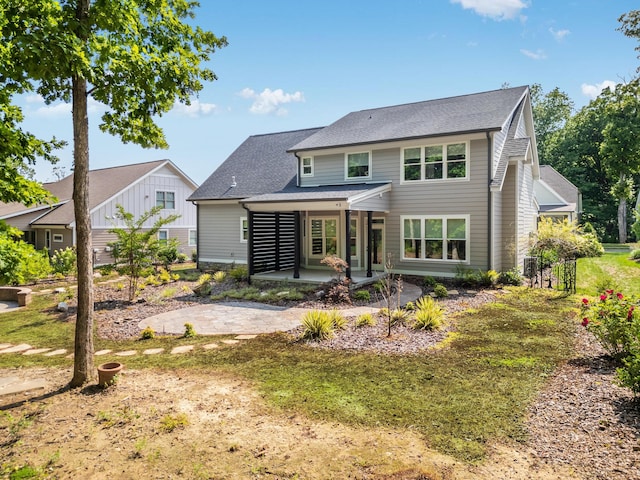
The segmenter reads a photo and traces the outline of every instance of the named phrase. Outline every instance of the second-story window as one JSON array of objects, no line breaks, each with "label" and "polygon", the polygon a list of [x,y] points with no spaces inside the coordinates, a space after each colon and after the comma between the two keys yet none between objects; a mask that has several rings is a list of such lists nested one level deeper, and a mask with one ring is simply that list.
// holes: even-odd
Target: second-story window
[{"label": "second-story window", "polygon": [[304,176],[313,176],[314,173],[313,168],[313,157],[303,157],[302,160],[302,170],[301,175]]},{"label": "second-story window", "polygon": [[175,192],[169,191],[156,191],[156,206],[160,206],[163,209],[175,209]]},{"label": "second-story window", "polygon": [[462,143],[442,144],[419,147],[405,148],[403,151],[403,181],[437,180],[450,179],[458,179],[467,178],[468,163],[467,143]]},{"label": "second-story window", "polygon": [[371,178],[371,165],[369,152],[361,152],[359,153],[350,153],[346,155],[346,179]]}]

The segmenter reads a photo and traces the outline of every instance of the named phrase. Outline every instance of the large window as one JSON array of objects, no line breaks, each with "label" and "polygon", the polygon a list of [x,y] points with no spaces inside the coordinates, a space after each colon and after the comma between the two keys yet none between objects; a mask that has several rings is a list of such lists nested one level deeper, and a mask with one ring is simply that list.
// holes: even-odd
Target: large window
[{"label": "large window", "polygon": [[468,158],[467,149],[467,143],[462,143],[442,144],[419,147],[405,148],[403,151],[403,181],[409,181],[455,179],[466,178],[468,167],[467,162]]},{"label": "large window", "polygon": [[333,218],[328,218],[324,219],[320,218],[311,218],[311,255],[322,257],[333,254],[337,254],[337,219]]},{"label": "large window", "polygon": [[469,217],[419,216],[402,216],[403,232],[403,259],[438,260],[445,260],[463,262],[468,261],[468,229]]},{"label": "large window", "polygon": [[302,160],[302,171],[301,175],[304,176],[313,176],[314,174],[313,161],[313,157],[303,157]]},{"label": "large window", "polygon": [[160,206],[163,209],[175,209],[175,192],[169,191],[156,191],[156,206]]},{"label": "large window", "polygon": [[346,178],[348,179],[371,178],[371,171],[370,156],[369,152],[363,152],[359,153],[350,153],[346,155]]}]

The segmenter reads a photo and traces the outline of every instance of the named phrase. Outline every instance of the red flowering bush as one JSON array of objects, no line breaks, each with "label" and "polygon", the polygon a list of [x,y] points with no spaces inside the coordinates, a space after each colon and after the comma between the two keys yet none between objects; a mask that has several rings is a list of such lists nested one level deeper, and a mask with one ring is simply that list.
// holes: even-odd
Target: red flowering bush
[{"label": "red flowering bush", "polygon": [[581,302],[581,310],[583,314],[582,325],[595,336],[606,351],[621,362],[623,366],[616,370],[618,383],[622,386],[630,388],[637,396],[640,392],[640,317],[637,299],[624,297],[622,293],[607,290],[594,303],[585,298]]},{"label": "red flowering bush", "polygon": [[604,349],[611,355],[619,359],[623,358],[629,355],[632,344],[639,341],[637,334],[640,333],[640,320],[636,306],[638,301],[630,297],[625,298],[623,294],[612,290],[608,290],[599,296],[599,300],[592,302],[585,298],[581,302],[582,320],[582,325],[595,336]]}]

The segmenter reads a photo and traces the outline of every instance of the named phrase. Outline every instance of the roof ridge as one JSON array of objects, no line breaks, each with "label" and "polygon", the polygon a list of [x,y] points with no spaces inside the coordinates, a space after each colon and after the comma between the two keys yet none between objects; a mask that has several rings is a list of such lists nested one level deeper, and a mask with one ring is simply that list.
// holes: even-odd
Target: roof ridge
[{"label": "roof ridge", "polygon": [[278,132],[274,132],[259,134],[250,135],[249,139],[250,138],[255,137],[261,137],[275,135],[279,135],[289,133],[296,133],[306,131],[323,129],[326,126],[320,126],[318,127],[312,127],[300,129],[282,131]]},{"label": "roof ridge", "polygon": [[502,88],[491,90],[467,94],[455,95],[450,96],[419,101],[409,102],[393,105],[389,105],[381,107],[375,107],[358,110],[349,113],[356,113],[388,109],[432,102],[438,102],[442,101],[474,96],[492,93],[500,91],[514,90],[518,89],[529,88],[528,85],[523,85],[516,87]]}]

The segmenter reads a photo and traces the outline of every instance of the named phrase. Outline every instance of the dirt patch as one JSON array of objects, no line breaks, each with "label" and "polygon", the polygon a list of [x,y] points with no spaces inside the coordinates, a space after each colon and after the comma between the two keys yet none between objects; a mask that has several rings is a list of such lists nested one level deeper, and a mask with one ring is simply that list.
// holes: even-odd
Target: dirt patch
[{"label": "dirt patch", "polygon": [[[380,428],[354,428],[335,423],[320,422],[270,409],[247,381],[229,376],[197,373],[190,371],[125,371],[116,386],[103,390],[94,386],[79,390],[60,390],[71,376],[71,371],[35,369],[19,373],[48,378],[49,386],[44,398],[10,408],[0,413],[0,454],[5,464],[39,467],[52,478],[130,479],[147,478],[285,479],[290,478],[320,479],[333,478],[378,479],[468,479],[476,478],[545,479],[571,478],[565,469],[538,465],[530,456],[510,448],[500,447],[481,467],[470,467],[429,449],[423,438],[411,431]],[[4,370],[0,375],[16,374],[15,370]]]}]

